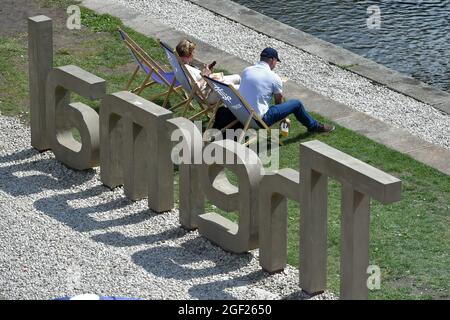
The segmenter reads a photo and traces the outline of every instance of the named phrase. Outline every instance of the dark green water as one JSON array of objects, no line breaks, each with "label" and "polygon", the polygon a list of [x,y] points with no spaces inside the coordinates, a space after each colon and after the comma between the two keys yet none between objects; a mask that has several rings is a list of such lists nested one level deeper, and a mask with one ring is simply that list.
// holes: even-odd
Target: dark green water
[{"label": "dark green water", "polygon": [[[286,24],[311,34],[396,70],[414,77],[441,89],[450,92],[450,0],[434,1],[430,0],[426,1],[414,0],[407,1],[395,0],[376,1],[324,0],[263,1],[258,0],[232,0]],[[367,19],[371,18],[370,22],[374,21],[374,12],[368,13],[367,8],[372,5],[377,5],[380,10],[380,29],[370,29],[367,24]]]}]

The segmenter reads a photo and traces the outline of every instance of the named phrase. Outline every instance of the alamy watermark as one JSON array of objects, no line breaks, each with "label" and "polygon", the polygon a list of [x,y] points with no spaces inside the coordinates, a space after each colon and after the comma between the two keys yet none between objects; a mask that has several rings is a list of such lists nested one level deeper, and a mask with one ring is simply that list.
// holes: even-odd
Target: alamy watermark
[{"label": "alamy watermark", "polygon": [[369,16],[366,21],[367,27],[372,30],[373,29],[380,29],[381,27],[381,10],[379,6],[377,5],[372,5],[367,8],[367,13]]},{"label": "alamy watermark", "polygon": [[370,275],[369,276],[367,280],[367,288],[372,291],[375,290],[380,290],[381,286],[381,270],[379,266],[375,265],[370,265],[367,269],[366,273]]},{"label": "alamy watermark", "polygon": [[66,25],[69,30],[80,30],[81,28],[81,11],[79,6],[75,5],[70,5],[67,9],[67,11],[66,11],[69,16],[66,21]]},{"label": "alamy watermark", "polygon": [[67,283],[66,283],[68,291],[73,291],[80,288],[81,287],[82,271],[81,267],[77,265],[73,264],[68,268],[67,273],[67,277],[66,279]]},{"label": "alamy watermark", "polygon": [[[171,141],[177,143],[172,149],[171,156],[172,162],[177,165],[184,164],[239,164],[243,162],[252,165],[256,164],[260,161],[265,170],[274,171],[279,169],[280,156],[279,149],[279,138],[280,134],[278,129],[267,130],[263,129],[256,130],[251,128],[245,131],[241,129],[227,129],[223,131],[216,129],[207,129],[201,137],[195,135],[200,135],[201,130],[195,133],[180,129],[174,130],[171,135]],[[224,139],[244,142],[248,143],[247,147],[238,149],[239,143],[228,145],[228,149],[231,153],[226,151],[222,144],[214,143]],[[202,125],[202,121],[196,121],[195,125],[200,129]],[[241,157],[234,157],[237,153]],[[230,146],[234,149],[230,150]]]}]

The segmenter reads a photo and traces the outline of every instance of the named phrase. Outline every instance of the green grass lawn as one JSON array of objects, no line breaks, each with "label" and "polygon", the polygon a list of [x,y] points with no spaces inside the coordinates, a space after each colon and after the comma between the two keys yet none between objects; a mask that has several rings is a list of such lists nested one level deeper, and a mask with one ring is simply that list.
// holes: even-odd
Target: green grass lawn
[{"label": "green grass lawn", "polygon": [[[294,120],[289,137],[284,139],[285,144],[281,149],[280,167],[299,168],[298,144],[315,138],[401,179],[403,183],[402,201],[386,206],[372,200],[371,219],[370,264],[380,266],[382,272],[381,289],[369,293],[370,299],[450,299],[450,177],[411,158],[339,126],[334,133],[323,135],[308,135],[304,127]],[[161,62],[166,63],[164,54],[155,41],[123,26],[120,21],[107,15],[96,15],[91,10],[82,9],[83,30],[73,32],[75,38],[82,39],[74,45],[56,49],[54,62],[56,66],[74,64],[107,80],[108,93],[123,90],[133,68],[131,57],[115,31],[119,25],[153,57]],[[25,35],[0,38],[0,109],[3,115],[26,115],[28,89],[26,64],[27,54]],[[340,185],[333,181],[329,181],[328,288],[339,294],[340,210]],[[288,263],[298,267],[298,232],[299,206],[293,202],[289,202]],[[145,97],[160,92],[161,88],[155,88],[146,91]],[[72,1],[58,0],[56,5],[66,5]],[[98,110],[99,104],[81,100]],[[46,5],[55,5],[55,1],[45,0]],[[320,121],[329,122],[318,115],[314,114]],[[154,101],[161,104],[162,100]]]}]

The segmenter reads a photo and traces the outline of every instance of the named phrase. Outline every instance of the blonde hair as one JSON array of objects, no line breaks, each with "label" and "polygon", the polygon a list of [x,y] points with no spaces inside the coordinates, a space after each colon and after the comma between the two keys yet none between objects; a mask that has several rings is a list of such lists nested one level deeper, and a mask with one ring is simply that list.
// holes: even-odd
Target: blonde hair
[{"label": "blonde hair", "polygon": [[187,57],[191,56],[193,52],[196,47],[196,44],[186,39],[184,39],[180,41],[176,47],[176,51],[180,57]]}]

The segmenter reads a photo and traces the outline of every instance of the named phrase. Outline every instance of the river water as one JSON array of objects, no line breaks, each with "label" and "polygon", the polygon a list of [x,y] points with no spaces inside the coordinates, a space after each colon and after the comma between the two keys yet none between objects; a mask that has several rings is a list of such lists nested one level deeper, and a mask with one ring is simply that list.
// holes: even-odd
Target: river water
[{"label": "river water", "polygon": [[353,52],[441,89],[450,92],[450,0],[435,1],[431,0],[412,0],[408,1],[396,0],[372,1],[330,0],[298,0],[286,1],[232,0],[238,3],[324,40],[345,48]]}]

